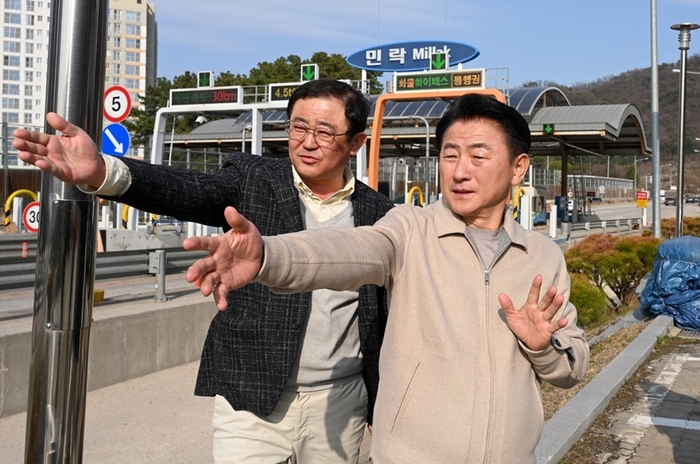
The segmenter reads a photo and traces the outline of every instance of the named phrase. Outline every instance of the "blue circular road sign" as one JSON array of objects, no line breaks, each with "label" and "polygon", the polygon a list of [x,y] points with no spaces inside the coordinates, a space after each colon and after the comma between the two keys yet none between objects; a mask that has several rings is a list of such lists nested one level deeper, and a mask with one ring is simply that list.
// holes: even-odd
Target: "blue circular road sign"
[{"label": "blue circular road sign", "polygon": [[103,131],[102,136],[102,144],[101,149],[104,154],[116,156],[123,156],[127,153],[130,146],[130,136],[127,130],[122,124],[109,124]]}]

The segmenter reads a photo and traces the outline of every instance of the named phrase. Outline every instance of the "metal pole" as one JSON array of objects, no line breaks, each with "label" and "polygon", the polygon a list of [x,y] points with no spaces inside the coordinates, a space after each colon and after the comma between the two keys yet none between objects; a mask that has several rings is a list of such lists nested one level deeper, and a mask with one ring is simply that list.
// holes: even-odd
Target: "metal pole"
[{"label": "metal pole", "polygon": [[652,211],[653,233],[654,237],[661,238],[661,220],[660,197],[661,184],[660,167],[660,149],[659,126],[659,106],[658,83],[658,57],[657,34],[657,0],[651,0],[651,44],[652,52],[651,75],[651,112],[652,134]]},{"label": "metal pole", "polygon": [[686,23],[672,25],[670,29],[679,31],[679,48],[681,52],[680,89],[679,114],[679,130],[678,171],[676,205],[676,237],[681,237],[683,234],[683,200],[684,178],[684,151],[685,111],[686,71],[687,51],[689,48],[691,31],[700,27],[698,24]]},{"label": "metal pole", "polygon": [[172,156],[174,140],[174,134],[176,122],[176,115],[173,114],[172,120],[171,137],[169,148],[168,165],[168,166],[172,166]]},{"label": "metal pole", "polygon": [[[93,197],[43,172],[40,202],[41,223],[38,238],[35,294],[25,451],[25,463],[78,463],[82,461],[88,362],[89,331],[92,318],[96,249],[98,201]],[[57,112],[85,130],[95,140],[101,140],[108,0],[54,0],[51,5],[47,90],[47,110]],[[46,123],[45,132],[52,133],[52,129]]]},{"label": "metal pole", "polygon": [[2,122],[2,152],[3,160],[4,190],[4,195],[2,199],[2,205],[6,202],[9,197],[9,174],[8,151],[9,144],[8,137],[8,127],[7,122]]},{"label": "metal pole", "polygon": [[430,179],[429,175],[430,149],[430,130],[429,123],[425,117],[419,116],[412,116],[412,117],[423,121],[426,127],[425,156],[425,168],[424,172],[425,180],[424,205],[428,205],[430,200],[429,189]]}]

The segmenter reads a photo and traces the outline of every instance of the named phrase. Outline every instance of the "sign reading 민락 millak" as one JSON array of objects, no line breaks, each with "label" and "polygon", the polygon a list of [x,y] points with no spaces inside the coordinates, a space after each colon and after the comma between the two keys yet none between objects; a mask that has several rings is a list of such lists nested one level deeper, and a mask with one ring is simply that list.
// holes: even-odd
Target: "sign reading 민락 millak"
[{"label": "sign reading \ubbfc\ub77d millak", "polygon": [[371,71],[383,72],[392,71],[416,71],[430,69],[431,54],[443,52],[447,54],[447,60],[450,65],[467,62],[479,56],[479,51],[470,45],[444,41],[421,41],[390,44],[371,47],[354,53],[347,58],[347,62],[354,67]]}]

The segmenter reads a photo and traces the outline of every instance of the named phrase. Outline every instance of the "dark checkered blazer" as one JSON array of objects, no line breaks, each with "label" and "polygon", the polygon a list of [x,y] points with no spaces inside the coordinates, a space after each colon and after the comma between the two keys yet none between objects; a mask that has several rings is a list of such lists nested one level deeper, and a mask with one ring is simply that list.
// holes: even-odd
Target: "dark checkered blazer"
[{"label": "dark checkered blazer", "polygon": [[[247,410],[259,416],[268,416],[276,406],[297,354],[301,327],[311,303],[311,293],[287,295],[274,294],[264,285],[253,283],[228,294],[228,310],[217,313],[212,321],[205,343],[195,390],[195,395],[206,396],[223,395],[236,410]],[[291,164],[288,158],[279,159],[236,153],[228,157],[220,170],[212,173],[179,170],[123,158],[133,176],[129,190],[117,200],[141,210],[203,224],[229,229],[223,213],[225,207],[231,205],[255,224],[263,235],[274,235],[304,230],[298,190],[294,187]],[[386,320],[386,297],[384,289],[364,285],[359,292],[359,327],[364,366],[363,374],[369,398],[369,423],[379,382],[378,357]],[[393,205],[388,198],[357,180],[352,199],[355,226],[370,225],[382,217]]]}]

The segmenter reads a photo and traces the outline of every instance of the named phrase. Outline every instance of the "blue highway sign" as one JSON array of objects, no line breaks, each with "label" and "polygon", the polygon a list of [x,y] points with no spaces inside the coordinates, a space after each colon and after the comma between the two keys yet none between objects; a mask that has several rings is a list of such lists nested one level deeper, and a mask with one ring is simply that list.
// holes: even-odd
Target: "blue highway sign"
[{"label": "blue highway sign", "polygon": [[109,124],[103,131],[102,138],[102,153],[115,156],[123,156],[127,153],[130,146],[130,136],[127,130],[122,124]]}]

